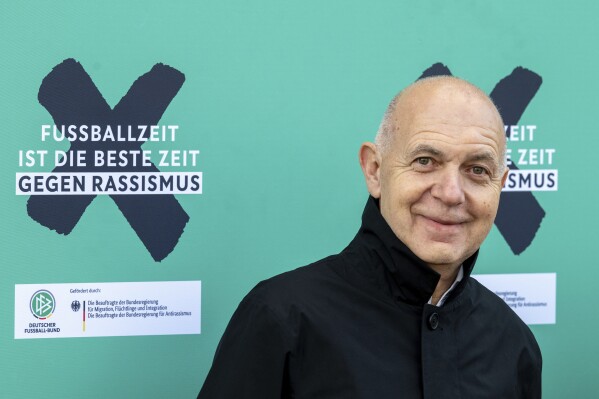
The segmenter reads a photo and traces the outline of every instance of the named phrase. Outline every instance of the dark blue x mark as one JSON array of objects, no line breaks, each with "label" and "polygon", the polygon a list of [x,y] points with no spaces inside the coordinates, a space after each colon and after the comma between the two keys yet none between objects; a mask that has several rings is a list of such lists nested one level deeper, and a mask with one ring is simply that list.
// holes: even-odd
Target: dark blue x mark
[{"label": "dark blue x mark", "polygon": [[[184,75],[174,68],[158,63],[147,73],[139,77],[115,107],[111,109],[79,62],[69,58],[53,69],[43,80],[39,90],[38,99],[51,115],[56,125],[110,125],[115,132],[116,126],[156,125],[185,80]],[[112,199],[143,243],[155,261],[161,261],[174,249],[188,221],[189,217],[173,195],[111,195]],[[67,235],[72,231],[95,196],[87,195],[42,196],[30,196],[27,205],[28,216],[57,233]],[[96,167],[89,161],[94,150],[140,150],[141,142],[85,142],[73,141],[68,151],[87,150],[87,167],[74,167],[66,166],[56,167],[52,172],[159,172],[154,163],[149,167]]]},{"label": "dark blue x mark", "polygon": [[[531,244],[546,213],[531,192],[502,192],[499,208],[495,223],[514,254],[520,254]],[[542,83],[542,78],[538,74],[521,67],[517,67],[510,74],[497,83],[490,96],[498,108],[504,121],[505,125],[517,125],[526,108],[535,95]],[[432,76],[451,75],[450,71],[444,64],[438,63],[425,70],[419,79]],[[518,170],[517,166],[512,162],[509,169]]]}]

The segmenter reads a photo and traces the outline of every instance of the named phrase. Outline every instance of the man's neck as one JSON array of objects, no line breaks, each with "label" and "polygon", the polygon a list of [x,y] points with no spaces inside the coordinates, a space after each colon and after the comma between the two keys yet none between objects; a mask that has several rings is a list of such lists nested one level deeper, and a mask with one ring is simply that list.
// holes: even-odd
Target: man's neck
[{"label": "man's neck", "polygon": [[456,265],[429,265],[432,269],[436,271],[441,276],[437,285],[433,293],[431,299],[431,303],[436,306],[443,295],[451,286],[454,282],[457,276],[461,266],[461,264]]}]

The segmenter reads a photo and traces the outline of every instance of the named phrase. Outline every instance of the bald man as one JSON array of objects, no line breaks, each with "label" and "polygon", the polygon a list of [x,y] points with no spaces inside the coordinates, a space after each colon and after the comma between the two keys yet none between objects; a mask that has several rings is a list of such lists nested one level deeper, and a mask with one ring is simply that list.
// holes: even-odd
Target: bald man
[{"label": "bald man", "polygon": [[305,399],[332,398],[486,398],[541,398],[541,353],[532,332],[502,300],[470,277],[481,244],[492,227],[506,175],[504,122],[490,99],[480,89],[453,76],[422,79],[402,91],[391,101],[374,142],[361,145],[359,158],[370,196],[362,216],[362,225],[353,241],[339,254],[262,282],[244,298],[224,333],[199,398]]}]

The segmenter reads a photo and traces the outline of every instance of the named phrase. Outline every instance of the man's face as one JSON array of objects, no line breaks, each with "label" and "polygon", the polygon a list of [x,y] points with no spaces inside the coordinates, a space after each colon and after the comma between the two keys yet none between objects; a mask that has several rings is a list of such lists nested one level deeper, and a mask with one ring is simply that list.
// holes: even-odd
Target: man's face
[{"label": "man's face", "polygon": [[405,101],[400,100],[396,109],[396,120],[398,131],[392,141],[390,147],[380,158],[380,205],[381,213],[396,235],[421,259],[431,265],[459,265],[477,250],[492,227],[497,211],[500,194],[506,174],[501,161],[504,136],[502,124],[493,106],[479,95],[463,88],[462,87],[420,88],[406,95]]}]

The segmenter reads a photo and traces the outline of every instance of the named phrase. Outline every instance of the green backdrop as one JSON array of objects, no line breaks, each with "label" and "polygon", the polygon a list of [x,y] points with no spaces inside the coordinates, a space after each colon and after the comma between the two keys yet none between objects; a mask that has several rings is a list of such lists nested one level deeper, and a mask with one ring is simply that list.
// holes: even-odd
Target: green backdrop
[{"label": "green backdrop", "polygon": [[[595,208],[599,192],[591,166],[599,141],[596,126],[599,58],[593,49],[599,30],[596,20],[599,3],[591,1],[553,2],[539,1],[387,1],[365,2],[343,0],[295,2],[255,1],[2,2],[0,6],[2,128],[0,198],[1,237],[0,301],[4,306],[0,335],[0,397],[99,398],[187,398],[196,396],[209,368],[218,340],[239,301],[258,281],[340,251],[355,234],[367,195],[356,156],[360,143],[372,139],[389,98],[437,61],[447,65],[455,75],[468,79],[487,91],[519,65],[541,74],[544,83],[519,122],[538,125],[534,146],[556,149],[553,167],[559,170],[559,192],[534,192],[546,215],[532,245],[516,257],[495,227],[485,243],[475,273],[557,273],[557,324],[531,326],[544,354],[544,398],[593,398],[599,390],[599,345],[596,338],[599,322],[592,308],[598,276],[594,251],[599,214]],[[199,168],[204,174],[203,194],[176,197],[191,218],[175,250],[160,263],[154,261],[109,197],[97,197],[69,236],[59,235],[33,221],[26,213],[27,197],[14,195],[19,149],[40,148],[39,125],[52,123],[49,113],[36,100],[41,81],[53,67],[69,57],[80,61],[110,105],[114,106],[139,76],[161,61],[185,73],[186,81],[160,121],[180,125],[176,143],[161,143],[160,148],[200,149]],[[32,283],[160,281],[202,280],[202,334],[198,335],[14,340],[14,285]],[[67,149],[64,143],[44,143],[45,149]]]}]

